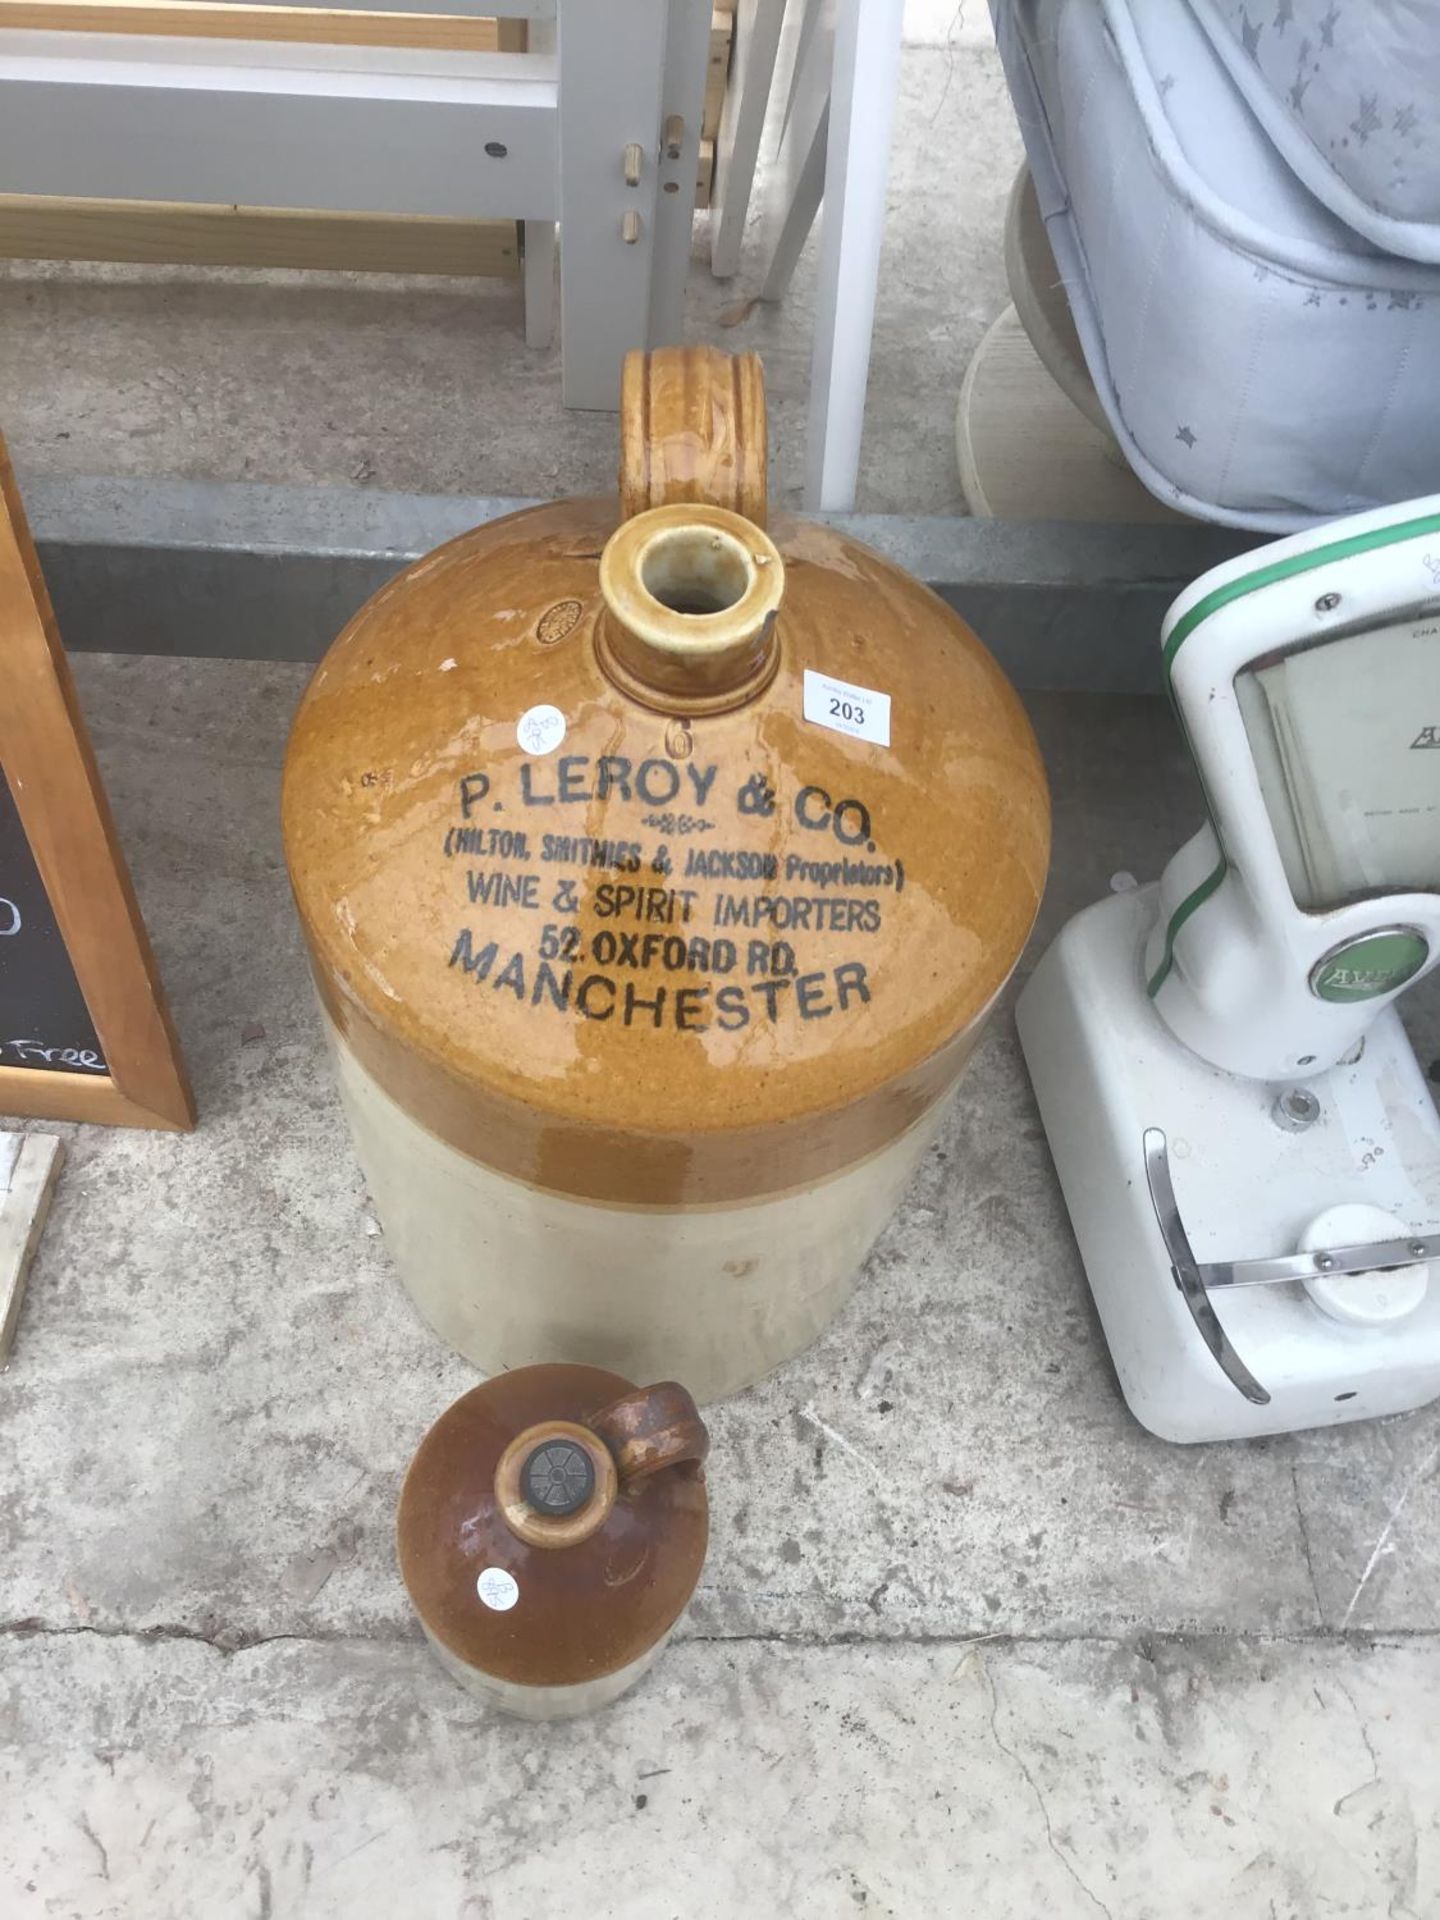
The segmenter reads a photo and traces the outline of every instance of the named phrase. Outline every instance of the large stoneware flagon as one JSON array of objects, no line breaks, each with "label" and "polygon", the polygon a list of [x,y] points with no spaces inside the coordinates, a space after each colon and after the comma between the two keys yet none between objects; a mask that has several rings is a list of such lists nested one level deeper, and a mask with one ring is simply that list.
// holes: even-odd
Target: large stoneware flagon
[{"label": "large stoneware flagon", "polygon": [[925,587],[833,530],[765,513],[763,392],[757,361],[699,349],[632,356],[625,378],[620,501],[576,500],[524,511],[455,540],[399,575],[356,616],[318,669],[292,731],[283,792],[287,858],[359,1154],[401,1276],[436,1331],[487,1370],[564,1357],[639,1378],[682,1377],[703,1401],[741,1387],[808,1344],[836,1311],[931,1140],[985,1015],[1011,972],[1034,921],[1048,860],[1049,802],[1034,737],[1012,688],[970,629]]}]

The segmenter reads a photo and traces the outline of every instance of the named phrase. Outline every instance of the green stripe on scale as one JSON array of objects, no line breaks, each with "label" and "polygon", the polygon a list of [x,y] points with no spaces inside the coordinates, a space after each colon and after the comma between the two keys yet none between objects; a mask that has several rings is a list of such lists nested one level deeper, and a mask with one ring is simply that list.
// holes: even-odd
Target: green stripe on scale
[{"label": "green stripe on scale", "polygon": [[[1210,616],[1252,592],[1334,562],[1428,534],[1440,534],[1440,514],[1429,514],[1340,539],[1265,565],[1221,586],[1202,599],[1179,620],[1164,646],[1163,663],[1168,684],[1175,657],[1186,639]],[[1216,892],[1228,869],[1223,853],[1218,867],[1179,904],[1167,926],[1164,958],[1147,984],[1148,996],[1154,998],[1172,970],[1175,939],[1194,911]]]},{"label": "green stripe on scale", "polygon": [[1228,871],[1227,862],[1223,854],[1217,866],[1180,904],[1172,915],[1166,931],[1165,950],[1161,962],[1147,984],[1147,995],[1154,998],[1172,969],[1175,941],[1181,929],[1197,909],[1218,890]]}]

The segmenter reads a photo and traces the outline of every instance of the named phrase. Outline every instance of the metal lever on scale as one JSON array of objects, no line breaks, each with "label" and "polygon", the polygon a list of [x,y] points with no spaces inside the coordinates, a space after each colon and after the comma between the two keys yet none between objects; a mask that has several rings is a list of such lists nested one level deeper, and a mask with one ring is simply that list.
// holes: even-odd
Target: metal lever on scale
[{"label": "metal lever on scale", "polygon": [[1142,1136],[1147,1183],[1174,1280],[1207,1348],[1232,1384],[1249,1401],[1256,1406],[1268,1404],[1271,1397],[1249,1371],[1230,1342],[1209,1298],[1203,1271],[1195,1259],[1179,1210],[1169,1168],[1166,1134],[1159,1128],[1147,1128]]},{"label": "metal lever on scale", "polygon": [[1205,1343],[1233,1385],[1256,1405],[1268,1404],[1270,1397],[1244,1366],[1229,1341],[1208,1298],[1210,1289],[1298,1283],[1394,1269],[1440,1259],[1440,1233],[1422,1234],[1244,1260],[1201,1263],[1195,1260],[1179,1211],[1169,1169],[1166,1135],[1160,1128],[1148,1128],[1143,1137],[1147,1181],[1174,1278]]}]

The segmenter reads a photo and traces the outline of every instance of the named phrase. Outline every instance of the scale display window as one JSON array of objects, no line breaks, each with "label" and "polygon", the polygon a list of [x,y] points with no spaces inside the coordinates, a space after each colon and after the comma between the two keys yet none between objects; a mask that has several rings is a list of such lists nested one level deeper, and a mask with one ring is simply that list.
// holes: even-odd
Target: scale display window
[{"label": "scale display window", "polygon": [[1235,678],[1237,698],[1290,890],[1299,909],[1320,913],[1363,899],[1399,892],[1440,892],[1440,609],[1362,630],[1247,666]]}]

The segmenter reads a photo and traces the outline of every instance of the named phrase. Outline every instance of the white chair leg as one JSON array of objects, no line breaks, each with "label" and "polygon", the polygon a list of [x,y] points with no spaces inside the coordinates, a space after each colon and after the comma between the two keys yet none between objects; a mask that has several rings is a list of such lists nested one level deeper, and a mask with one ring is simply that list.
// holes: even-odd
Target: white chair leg
[{"label": "white chair leg", "polygon": [[838,0],[824,185],[824,199],[810,387],[804,505],[808,510],[849,511],[854,504],[885,212],[889,154],[898,82],[903,0]]},{"label": "white chair leg", "polygon": [[828,124],[828,110],[822,108],[818,120],[812,125],[806,151],[790,155],[792,164],[787,186],[788,194],[759,297],[767,301],[779,301],[784,297],[824,196]]},{"label": "white chair leg", "polygon": [[554,271],[556,246],[556,227],[554,222],[530,220],[523,222],[523,293],[526,344],[531,348],[544,349],[551,345],[554,329],[555,305]]},{"label": "white chair leg", "polygon": [[817,77],[821,78],[828,95],[834,35],[835,0],[803,0],[787,86],[787,97],[780,130],[782,140],[800,105],[813,90]]},{"label": "white chair leg", "polygon": [[738,269],[744,231],[785,14],[786,0],[741,0],[735,16],[735,52],[717,141],[716,168],[711,209],[711,271],[717,278],[730,278]]},{"label": "white chair leg", "polygon": [[779,301],[787,290],[794,268],[819,208],[823,194],[836,0],[806,0],[789,90],[784,126],[766,192],[771,251],[760,298]]}]

